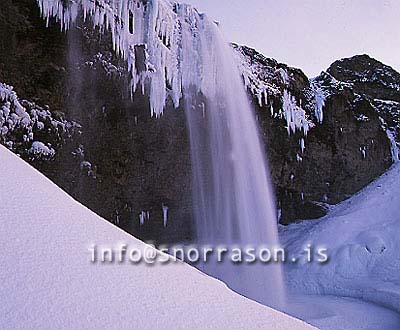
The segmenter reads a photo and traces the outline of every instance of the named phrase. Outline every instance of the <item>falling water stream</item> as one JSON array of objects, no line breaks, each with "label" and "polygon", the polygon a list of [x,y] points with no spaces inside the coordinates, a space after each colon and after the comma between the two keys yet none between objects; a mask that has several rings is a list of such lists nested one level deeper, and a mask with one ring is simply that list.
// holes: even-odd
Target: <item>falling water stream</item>
[{"label": "falling water stream", "polygon": [[[191,53],[196,52],[201,55],[202,70],[201,75],[206,86],[202,88],[207,99],[198,107],[190,97],[186,105],[187,120],[190,134],[194,188],[194,215],[196,223],[198,242],[214,247],[220,244],[230,247],[235,246],[242,248],[248,245],[258,247],[265,244],[271,248],[278,245],[277,222],[274,197],[269,178],[269,171],[266,164],[266,159],[260,140],[254,112],[235,62],[232,51],[217,25],[206,19],[198,22],[199,35],[198,40],[188,48],[183,46],[183,63],[190,67],[193,57]],[[245,264],[233,265],[229,259],[221,263],[204,264],[199,267],[206,272],[224,281],[233,289],[250,298],[275,307],[281,307],[284,299],[284,290],[280,265]]]}]

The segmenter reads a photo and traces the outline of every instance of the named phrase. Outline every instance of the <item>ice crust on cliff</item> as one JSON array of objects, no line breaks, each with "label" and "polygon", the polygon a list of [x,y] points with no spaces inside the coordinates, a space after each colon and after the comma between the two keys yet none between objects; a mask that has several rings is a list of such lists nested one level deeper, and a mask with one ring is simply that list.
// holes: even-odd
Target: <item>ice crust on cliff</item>
[{"label": "ice crust on cliff", "polygon": [[141,1],[137,0],[122,0],[118,1],[102,0],[95,1],[85,0],[70,1],[66,3],[60,0],[37,0],[43,16],[47,19],[48,25],[51,17],[55,17],[63,30],[68,30],[76,20],[81,9],[85,18],[90,17],[94,25],[102,31],[111,31],[114,49],[127,63],[132,77],[131,86],[133,92],[140,88],[144,92],[148,87],[150,99],[151,114],[157,117],[162,114],[168,97],[172,99],[174,106],[178,107],[183,94],[202,93],[207,97],[212,93],[216,93],[214,72],[216,68],[211,45],[214,22],[189,5],[181,4],[166,0]]},{"label": "ice crust on cliff", "polygon": [[35,158],[46,159],[52,158],[55,154],[55,146],[46,141],[37,141],[36,133],[44,133],[53,139],[54,144],[61,142],[63,136],[68,136],[74,129],[80,126],[73,122],[69,122],[61,118],[56,119],[48,109],[39,106],[33,102],[20,99],[12,86],[0,82],[0,141],[11,150],[18,153],[26,153]]}]

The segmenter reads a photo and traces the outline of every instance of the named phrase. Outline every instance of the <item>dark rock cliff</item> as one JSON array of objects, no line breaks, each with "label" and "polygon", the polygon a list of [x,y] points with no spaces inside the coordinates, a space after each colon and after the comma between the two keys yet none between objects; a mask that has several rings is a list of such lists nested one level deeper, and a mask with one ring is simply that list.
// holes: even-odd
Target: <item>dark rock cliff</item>
[{"label": "dark rock cliff", "polygon": [[[259,93],[260,85],[268,91],[268,99],[260,105],[256,95],[254,101],[260,121],[280,205],[282,212],[281,223],[289,223],[298,219],[307,219],[319,217],[325,214],[330,204],[335,204],[349,197],[385,171],[392,163],[391,144],[384,119],[393,126],[398,122],[399,109],[394,109],[390,112],[387,107],[379,109],[374,99],[377,95],[382,98],[398,94],[399,74],[392,69],[375,60],[370,59],[375,65],[373,69],[380,73],[379,79],[375,79],[376,89],[372,87],[371,80],[375,74],[358,69],[365,56],[339,61],[348,65],[346,77],[340,69],[333,70],[334,65],[326,72],[322,72],[320,76],[310,80],[299,70],[276,62],[263,56],[252,49],[245,47],[234,46],[239,53],[241,61],[247,63],[244,72],[249,78],[248,88],[255,94]],[[285,93],[291,95],[295,109],[307,123],[308,130],[305,135],[303,127],[292,132],[284,110]],[[383,73],[383,69],[389,72],[389,78]],[[395,130],[393,136],[399,136],[399,132]],[[363,78],[353,82],[356,76]],[[335,73],[335,77],[327,72]],[[368,93],[372,89],[375,94]],[[363,88],[364,84],[371,86]],[[355,75],[350,76],[349,71]]]},{"label": "dark rock cliff", "polygon": [[[33,0],[4,0],[0,14],[0,82],[12,85],[20,97],[47,107],[51,114],[79,124],[78,128],[53,145],[56,153],[49,159],[25,158],[75,198],[102,216],[143,239],[152,239],[158,241],[180,241],[192,238],[190,153],[184,111],[169,105],[161,119],[150,118],[148,99],[138,92],[132,98],[126,87],[127,75],[125,65],[114,56],[110,48],[109,35],[102,36],[82,23],[67,33],[60,32],[57,24],[53,21],[47,29]],[[324,215],[328,204],[337,203],[353,194],[387,169],[392,162],[391,144],[386,130],[398,136],[399,74],[375,60],[358,57],[334,63],[328,71],[310,81],[301,71],[269,59],[246,47],[234,46],[242,62],[250,93],[253,98],[267,151],[281,211],[281,223],[288,223],[298,219],[310,219]],[[299,123],[288,121],[287,111],[288,107],[300,115],[303,128],[294,127]],[[163,226],[163,205],[168,207],[169,219],[167,227]],[[139,223],[139,215],[142,211],[151,217],[142,227]],[[257,92],[260,85],[266,86],[267,96]],[[41,135],[35,135],[24,147],[31,148],[33,141]],[[371,71],[365,72],[365,64]],[[324,104],[321,114],[321,99]]]}]

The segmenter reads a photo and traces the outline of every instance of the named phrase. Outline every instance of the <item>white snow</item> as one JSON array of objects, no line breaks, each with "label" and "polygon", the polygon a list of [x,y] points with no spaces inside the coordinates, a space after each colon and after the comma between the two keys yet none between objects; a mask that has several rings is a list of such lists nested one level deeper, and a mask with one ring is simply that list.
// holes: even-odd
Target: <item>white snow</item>
[{"label": "white snow", "polygon": [[26,111],[26,109],[22,106],[16,93],[13,89],[13,87],[0,82],[0,106],[2,102],[4,104],[0,108],[0,127],[3,134],[1,135],[6,135],[6,134],[20,125],[25,128],[28,128],[29,125],[31,129],[27,131],[32,132],[33,122],[29,115]]},{"label": "white snow", "polygon": [[45,157],[53,157],[55,154],[55,150],[50,147],[47,146],[43,143],[39,141],[35,141],[32,143],[32,147],[29,149],[29,153],[36,156]]},{"label": "white snow", "polygon": [[221,283],[182,263],[171,263],[167,265],[123,264],[116,263],[104,265],[90,262],[89,248],[93,243],[114,246],[122,243],[144,250],[146,245],[112,225],[75,201],[46,178],[0,145],[0,162],[4,176],[0,182],[1,218],[0,235],[1,239],[0,276],[0,318],[1,328],[22,329],[168,329],[313,329],[309,325],[235,294]]},{"label": "white snow", "polygon": [[[400,200],[400,167],[398,162],[389,171],[355,196],[334,207],[327,216],[319,220],[302,222],[281,229],[281,242],[299,261],[295,264],[290,264],[285,267],[289,285],[294,291],[312,294],[325,294],[352,297],[375,303],[395,310],[400,311],[400,243],[400,214],[399,210]],[[316,263],[304,263],[301,252],[304,246],[309,243],[315,248],[319,246],[327,248],[330,259],[328,263],[322,266]]]},{"label": "white snow", "polygon": [[297,315],[302,318],[307,319],[308,322],[322,330],[376,330],[380,329],[389,330],[398,330],[400,326],[400,315],[394,311],[387,309],[383,307],[362,301],[357,299],[331,296],[318,296],[307,295],[303,296],[294,296],[293,303],[297,309]]},{"label": "white snow", "polygon": [[[47,107],[41,107],[34,103],[26,100],[20,99],[12,86],[0,82],[0,140],[12,150],[18,152],[24,151],[39,158],[46,158],[53,157],[55,153],[54,146],[46,145],[40,141],[36,141],[35,136],[36,132],[41,131],[45,131],[57,141],[61,139],[62,134],[68,135],[76,128],[81,127],[76,123],[67,121],[63,119],[55,120],[52,114]],[[22,139],[16,138],[15,131],[18,137],[18,131],[23,131]]]}]

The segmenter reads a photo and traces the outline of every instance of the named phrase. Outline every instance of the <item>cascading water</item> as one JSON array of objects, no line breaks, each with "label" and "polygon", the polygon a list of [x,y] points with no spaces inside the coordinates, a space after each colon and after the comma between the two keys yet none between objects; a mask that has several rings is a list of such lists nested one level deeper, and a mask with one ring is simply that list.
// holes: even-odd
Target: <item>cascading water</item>
[{"label": "cascading water", "polygon": [[[198,106],[189,96],[186,105],[187,120],[189,128],[194,179],[194,212],[199,243],[215,246],[219,244],[244,248],[247,244],[256,247],[267,244],[271,249],[278,245],[277,226],[277,219],[274,200],[263,150],[261,146],[254,114],[230,47],[223,37],[217,25],[204,17],[200,19],[195,14],[191,19],[198,32],[197,38],[186,38],[190,33],[183,34],[183,51],[182,62],[190,76],[185,84],[193,85],[199,75],[202,79],[201,90],[206,100]],[[200,266],[203,270],[223,280],[233,289],[251,298],[281,308],[284,299],[281,269],[279,265],[232,265],[229,261],[219,264],[207,264]],[[197,53],[201,60],[197,71],[193,69],[193,52]],[[188,17],[187,7],[184,16]]]},{"label": "cascading water", "polygon": [[[68,2],[61,0],[37,0],[44,16],[48,19],[53,16],[59,20],[64,28],[68,29],[77,16],[78,8],[83,7],[84,16],[92,16],[94,25],[111,31],[115,49],[127,61],[132,77],[132,90],[140,86],[149,90],[152,115],[161,116],[167,98],[171,98],[176,107],[184,98],[191,141],[195,214],[199,243],[215,245],[219,244],[244,246],[248,244],[255,246],[266,244],[270,247],[278,245],[275,205],[255,118],[231,50],[216,24],[191,6],[178,4],[167,0],[72,0]],[[218,264],[208,264],[200,266],[204,271],[223,280],[233,289],[260,302],[281,308],[284,290],[281,272],[279,265],[246,264],[234,265],[229,262]]]}]

